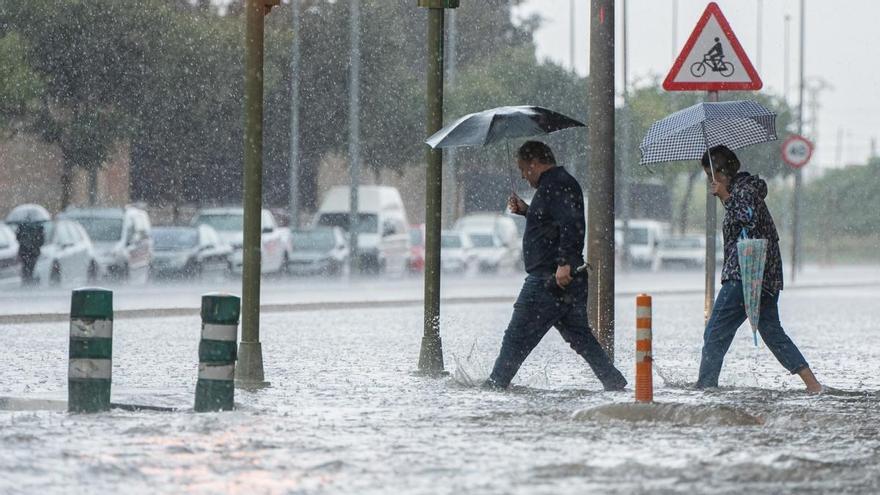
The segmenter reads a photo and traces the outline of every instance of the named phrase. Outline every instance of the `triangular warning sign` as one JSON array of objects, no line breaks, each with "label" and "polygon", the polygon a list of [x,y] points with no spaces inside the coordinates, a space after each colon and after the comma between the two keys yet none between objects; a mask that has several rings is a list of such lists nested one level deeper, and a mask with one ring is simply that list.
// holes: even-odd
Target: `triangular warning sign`
[{"label": "triangular warning sign", "polygon": [[731,90],[757,90],[764,86],[762,82],[730,26],[716,3],[712,2],[707,7],[664,81],[662,86],[669,91],[687,91],[704,90],[708,91]]}]

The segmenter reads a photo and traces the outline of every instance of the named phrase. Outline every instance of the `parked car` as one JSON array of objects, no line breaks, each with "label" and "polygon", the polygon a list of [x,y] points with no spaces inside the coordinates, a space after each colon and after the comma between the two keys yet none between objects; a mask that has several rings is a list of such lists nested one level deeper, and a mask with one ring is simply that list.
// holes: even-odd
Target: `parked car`
[{"label": "parked car", "polygon": [[19,247],[14,230],[5,223],[0,223],[0,287],[8,288],[21,286],[21,264],[19,258]]},{"label": "parked car", "polygon": [[410,273],[420,273],[424,271],[425,263],[425,224],[410,225],[410,244],[409,269]]},{"label": "parked car", "polygon": [[155,278],[170,278],[174,277],[220,279],[231,271],[232,248],[221,240],[216,231],[207,224],[193,227],[157,227],[153,229],[154,254],[150,267],[150,277]]},{"label": "parked car", "polygon": [[119,208],[69,208],[60,214],[57,218],[75,221],[84,228],[94,246],[95,256],[101,276],[119,280],[145,282],[147,278],[153,249],[152,244],[150,219],[145,210],[131,206]]},{"label": "parked car", "polygon": [[[507,246],[514,250],[521,249],[521,237],[520,230],[514,217],[515,216],[493,212],[479,212],[468,214],[458,219],[454,226],[455,230],[466,232],[492,233],[501,241],[503,245]],[[521,221],[524,227],[524,216]]]},{"label": "parked car", "polygon": [[492,212],[479,212],[466,215],[458,219],[455,224],[455,229],[469,234],[478,235],[478,239],[471,237],[474,248],[484,260],[479,262],[479,266],[482,271],[494,271],[498,269],[523,268],[522,255],[522,236],[516,219],[511,215]]},{"label": "parked car", "polygon": [[470,239],[467,234],[454,230],[441,231],[441,269],[443,272],[460,273],[469,273],[476,262],[476,257]]},{"label": "parked car", "polygon": [[[222,240],[232,248],[231,265],[233,273],[241,273],[243,264],[243,208],[239,207],[207,208],[199,211],[193,219],[192,225],[207,225],[215,229]],[[261,215],[261,273],[274,273],[286,270],[292,254],[289,229],[278,226],[273,214],[268,209],[263,209]]]},{"label": "parked car", "polygon": [[44,232],[45,240],[35,266],[34,275],[38,283],[42,285],[64,285],[81,284],[94,281],[99,277],[100,271],[94,248],[88,234],[82,225],[73,221],[61,219],[44,223]]},{"label": "parked car", "polygon": [[[665,268],[673,267],[688,268],[700,268],[705,265],[706,247],[706,239],[704,235],[683,235],[663,239],[660,243],[656,256],[652,265],[652,270],[656,271]],[[720,236],[716,236],[716,265],[720,265],[723,260],[723,250],[721,243]]]},{"label": "parked car", "polygon": [[349,260],[349,250],[345,234],[340,227],[320,227],[312,229],[292,231],[292,236],[293,251],[289,268],[292,275],[319,275],[336,276],[344,274],[347,268]]},{"label": "parked car", "polygon": [[628,231],[623,233],[623,223],[620,219],[615,221],[615,230],[620,232],[624,235],[628,248],[630,260],[633,266],[649,268],[653,265],[661,241],[669,235],[670,228],[668,223],[654,220],[638,219],[628,220]]},{"label": "parked car", "polygon": [[[406,212],[399,192],[395,187],[368,185],[358,187],[358,239],[356,249],[362,271],[377,273],[385,272],[402,274],[409,269],[410,237]],[[348,233],[350,216],[350,188],[346,186],[334,186],[327,192],[313,221],[312,227],[339,227]]]},{"label": "parked car", "polygon": [[516,269],[520,260],[519,251],[512,249],[504,244],[498,236],[491,232],[485,232],[471,231],[465,233],[469,239],[472,246],[472,251],[476,258],[477,267],[480,272],[489,273],[509,272]]}]

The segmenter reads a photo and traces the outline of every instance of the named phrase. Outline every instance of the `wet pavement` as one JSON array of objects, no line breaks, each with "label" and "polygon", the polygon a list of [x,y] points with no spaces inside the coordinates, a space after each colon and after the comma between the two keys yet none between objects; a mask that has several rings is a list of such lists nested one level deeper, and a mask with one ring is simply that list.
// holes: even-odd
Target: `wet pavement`
[{"label": "wet pavement", "polygon": [[[270,388],[257,392],[236,392],[237,411],[194,415],[191,411],[197,369],[198,317],[119,319],[115,323],[113,400],[182,408],[174,413],[113,411],[94,415],[72,415],[55,411],[0,411],[0,493],[333,493],[354,494],[385,493],[465,494],[496,493],[880,493],[880,347],[873,344],[880,325],[879,287],[786,290],[780,301],[782,322],[821,380],[839,391],[817,396],[802,393],[799,378],[787,375],[764,346],[753,347],[750,329],[742,327],[726,360],[719,390],[699,393],[688,388],[696,376],[702,332],[702,297],[691,295],[657,295],[654,300],[655,401],[683,408],[676,413],[623,420],[592,414],[597,408],[632,402],[632,392],[605,393],[584,362],[552,331],[524,364],[510,392],[489,392],[473,386],[489,373],[512,308],[509,303],[444,305],[442,329],[448,378],[434,379],[416,376],[422,315],[419,307],[273,313],[262,316],[264,356]],[[67,325],[62,323],[0,325],[0,396],[49,399],[66,397]],[[618,297],[616,361],[632,384],[634,369],[634,299]],[[730,419],[723,411],[729,409],[760,418],[760,426]]]}]

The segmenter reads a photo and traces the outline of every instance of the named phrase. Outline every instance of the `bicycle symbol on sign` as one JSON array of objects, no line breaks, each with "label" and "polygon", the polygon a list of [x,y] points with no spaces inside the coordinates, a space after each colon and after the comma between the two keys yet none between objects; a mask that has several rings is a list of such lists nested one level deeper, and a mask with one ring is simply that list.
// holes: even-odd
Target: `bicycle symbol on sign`
[{"label": "bicycle symbol on sign", "polygon": [[724,77],[730,77],[734,72],[734,67],[732,63],[724,61],[724,53],[719,38],[715,37],[715,43],[709,51],[703,56],[703,60],[692,64],[690,68],[691,74],[695,77],[702,77],[706,74],[707,68],[719,73]]}]

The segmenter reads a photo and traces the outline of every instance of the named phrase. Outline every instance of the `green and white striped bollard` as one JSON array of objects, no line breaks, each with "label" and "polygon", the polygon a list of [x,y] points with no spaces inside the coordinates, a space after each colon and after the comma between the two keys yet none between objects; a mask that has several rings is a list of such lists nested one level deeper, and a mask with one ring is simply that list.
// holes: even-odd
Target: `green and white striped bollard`
[{"label": "green and white striped bollard", "polygon": [[202,412],[232,410],[234,406],[234,371],[237,349],[238,326],[240,313],[240,298],[234,295],[214,293],[203,295],[201,309],[202,327],[199,354],[198,378],[195,395],[195,412]]},{"label": "green and white striped bollard", "polygon": [[113,291],[99,288],[83,288],[72,291],[70,318],[68,387],[68,412],[93,412],[110,410],[112,357]]}]

